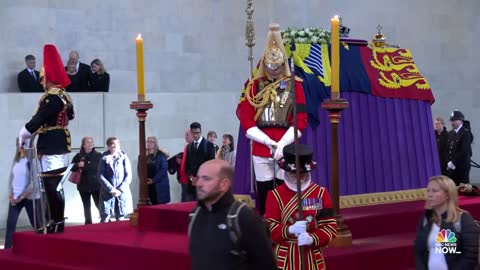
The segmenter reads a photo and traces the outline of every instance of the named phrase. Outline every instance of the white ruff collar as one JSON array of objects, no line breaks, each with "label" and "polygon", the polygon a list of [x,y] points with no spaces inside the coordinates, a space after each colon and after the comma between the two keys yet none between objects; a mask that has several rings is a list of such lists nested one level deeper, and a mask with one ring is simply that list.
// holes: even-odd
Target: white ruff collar
[{"label": "white ruff collar", "polygon": [[[295,192],[297,192],[297,184],[295,180],[296,179],[291,179],[288,174],[285,174],[285,180],[284,182],[287,187],[291,190]],[[311,181],[311,176],[309,172],[308,174],[307,179],[308,180],[301,184],[301,190],[302,192],[310,185]]]}]

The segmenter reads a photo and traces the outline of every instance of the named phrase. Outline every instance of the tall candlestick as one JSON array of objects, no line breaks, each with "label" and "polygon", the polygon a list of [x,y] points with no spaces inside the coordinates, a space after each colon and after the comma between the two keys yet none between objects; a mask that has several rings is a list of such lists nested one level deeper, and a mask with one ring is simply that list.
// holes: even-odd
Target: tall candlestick
[{"label": "tall candlestick", "polygon": [[[331,82],[331,93],[339,93],[339,61],[340,63],[339,50],[340,47],[339,42],[339,18],[336,14],[331,20],[331,77],[332,75]],[[333,97],[334,95],[332,95],[332,99]]]},{"label": "tall candlestick", "polygon": [[137,70],[137,78],[138,96],[138,100],[143,101],[145,100],[145,94],[144,73],[144,57],[143,40],[140,33],[137,37],[136,40],[136,48]]}]

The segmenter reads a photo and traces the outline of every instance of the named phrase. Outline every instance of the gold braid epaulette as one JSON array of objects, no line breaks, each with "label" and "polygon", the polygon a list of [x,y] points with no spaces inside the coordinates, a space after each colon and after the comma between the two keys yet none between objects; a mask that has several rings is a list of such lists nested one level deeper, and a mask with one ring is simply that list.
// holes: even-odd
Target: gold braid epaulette
[{"label": "gold braid epaulette", "polygon": [[71,97],[69,95],[63,88],[59,88],[54,86],[48,89],[40,99],[40,100],[37,107],[34,112],[35,115],[40,105],[46,98],[49,95],[65,96],[65,97],[69,103],[72,103]]},{"label": "gold braid epaulette", "polygon": [[246,88],[245,96],[247,100],[250,104],[256,111],[255,115],[254,120],[257,121],[267,105],[275,102],[277,94],[276,90],[278,87],[281,81],[289,81],[291,77],[283,76],[274,82],[269,84],[261,90],[257,92],[255,96],[251,97],[253,90],[253,84],[254,80],[250,80]]}]

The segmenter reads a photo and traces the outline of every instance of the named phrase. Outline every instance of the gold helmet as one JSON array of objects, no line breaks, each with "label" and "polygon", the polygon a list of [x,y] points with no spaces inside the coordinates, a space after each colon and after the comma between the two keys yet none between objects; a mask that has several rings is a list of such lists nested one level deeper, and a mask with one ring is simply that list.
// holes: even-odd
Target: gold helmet
[{"label": "gold helmet", "polygon": [[267,35],[267,39],[265,51],[264,51],[256,78],[261,78],[267,76],[265,66],[272,70],[276,69],[281,66],[284,65],[283,75],[290,76],[290,72],[288,64],[286,51],[283,42],[280,31],[280,27],[277,23],[273,23],[269,25],[269,31]]}]

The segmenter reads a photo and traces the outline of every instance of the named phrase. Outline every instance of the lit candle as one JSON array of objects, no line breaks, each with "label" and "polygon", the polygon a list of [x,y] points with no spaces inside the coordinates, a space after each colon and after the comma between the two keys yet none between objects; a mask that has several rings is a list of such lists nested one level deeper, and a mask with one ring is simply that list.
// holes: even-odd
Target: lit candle
[{"label": "lit candle", "polygon": [[145,94],[144,73],[144,57],[143,40],[140,33],[137,37],[136,40],[136,48],[137,70],[137,78],[138,96],[138,100],[142,100],[141,101],[145,100]]},{"label": "lit candle", "polygon": [[339,64],[340,60],[339,53],[339,18],[336,14],[331,20],[331,74],[332,78],[331,79],[331,93],[339,93]]}]

